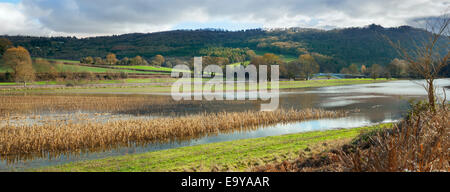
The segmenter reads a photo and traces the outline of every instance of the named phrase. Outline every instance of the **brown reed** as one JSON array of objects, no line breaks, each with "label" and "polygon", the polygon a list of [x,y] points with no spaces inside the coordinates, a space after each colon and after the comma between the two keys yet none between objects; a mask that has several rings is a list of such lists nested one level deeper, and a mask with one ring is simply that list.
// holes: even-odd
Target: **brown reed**
[{"label": "brown reed", "polygon": [[154,119],[136,119],[120,120],[103,123],[92,121],[88,121],[81,123],[77,123],[62,121],[40,125],[35,124],[30,126],[24,125],[20,126],[8,125],[0,128],[0,153],[2,157],[13,156],[27,156],[31,154],[45,156],[51,153],[55,154],[60,153],[101,150],[113,148],[119,146],[127,146],[131,144],[146,144],[154,142],[158,142],[177,141],[221,133],[225,133],[234,131],[254,129],[261,125],[267,125],[282,122],[288,122],[322,118],[332,118],[345,116],[346,113],[338,111],[327,111],[316,109],[292,110],[279,110],[271,112],[231,112],[209,113],[179,117],[170,117]]},{"label": "brown reed", "polygon": [[[24,115],[28,116],[39,115],[48,113],[75,112],[81,111],[95,113],[115,113],[141,115],[153,114],[155,115],[171,113],[175,111],[180,112],[180,109],[192,109],[196,107],[197,111],[201,111],[205,108],[219,108],[215,111],[221,111],[226,109],[218,107],[222,104],[232,105],[234,108],[244,103],[252,104],[259,101],[175,101],[170,97],[166,96],[142,95],[82,95],[64,94],[60,95],[44,94],[0,94],[0,120],[7,120],[12,116],[19,118]],[[192,111],[187,112],[192,113]]]},{"label": "brown reed", "polygon": [[81,110],[84,111],[107,112],[113,112],[129,110],[136,110],[144,107],[145,106],[152,105],[154,109],[158,106],[174,104],[175,102],[170,99],[170,97],[157,97],[135,96],[128,95],[126,96],[90,95],[39,95],[30,94],[26,95],[0,95],[0,116],[4,116],[8,114],[13,115],[23,115],[38,114],[41,112],[46,112],[77,111]]},{"label": "brown reed", "polygon": [[357,147],[349,152],[349,150],[341,151],[338,156],[342,165],[344,171],[369,172],[412,172],[410,171],[419,172],[450,171],[450,112],[447,105],[438,107],[437,112],[430,109],[415,111],[408,117],[408,119],[397,125],[391,130],[378,132],[367,139],[366,143],[362,142],[365,145],[371,147],[362,147],[361,144]]}]

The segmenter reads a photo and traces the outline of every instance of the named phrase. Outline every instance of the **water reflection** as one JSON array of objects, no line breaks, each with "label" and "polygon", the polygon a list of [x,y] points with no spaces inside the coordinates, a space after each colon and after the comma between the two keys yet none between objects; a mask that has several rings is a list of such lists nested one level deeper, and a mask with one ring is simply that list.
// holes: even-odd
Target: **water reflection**
[{"label": "water reflection", "polygon": [[324,119],[314,120],[292,123],[281,123],[269,126],[262,126],[256,129],[237,131],[229,133],[220,133],[216,135],[212,135],[186,141],[175,141],[163,143],[155,143],[144,145],[145,146],[133,144],[127,147],[120,147],[111,150],[100,152],[81,152],[77,154],[71,153],[47,157],[46,158],[36,157],[30,160],[14,159],[14,163],[9,163],[5,160],[0,162],[0,171],[19,171],[35,167],[55,165],[84,160],[103,158],[113,156],[140,153],[174,148],[188,146],[218,142],[231,141],[235,140],[289,134],[303,132],[334,129],[343,128],[351,128],[371,125],[377,123],[395,122],[397,120],[389,118],[383,118],[383,121],[375,122],[362,116],[352,116],[348,117],[335,119]]},{"label": "water reflection", "polygon": [[[333,110],[347,110],[358,111],[345,118],[313,120],[295,123],[281,124],[244,131],[240,131],[207,136],[187,141],[177,141],[166,143],[150,144],[142,146],[132,145],[128,147],[123,147],[103,152],[71,154],[62,155],[55,158],[36,158],[30,161],[19,160],[16,164],[9,164],[5,161],[0,161],[0,170],[4,171],[19,170],[35,167],[53,165],[83,160],[100,158],[119,155],[160,150],[193,145],[249,138],[263,137],[309,131],[366,126],[377,123],[397,121],[403,117],[407,111],[409,106],[408,100],[415,99],[415,100],[424,99],[426,95],[425,89],[413,81],[395,81],[384,83],[302,89],[294,89],[281,92],[280,96],[280,107],[286,109],[323,108]],[[158,112],[160,116],[175,116],[208,112],[231,111],[235,112],[251,110],[259,110],[260,102],[252,101],[221,102],[217,101],[209,102],[200,102],[178,103]],[[135,118],[135,110],[117,112],[105,119],[124,118]],[[138,112],[145,118],[154,113],[151,107],[143,104],[144,108]],[[450,79],[440,79],[435,83],[440,87],[450,87]],[[160,94],[156,95],[144,95],[157,99],[161,97],[171,97],[168,95]],[[438,93],[442,94],[442,90]]]},{"label": "water reflection", "polygon": [[[426,93],[424,88],[425,82],[424,80],[399,80],[397,81],[385,82],[381,83],[371,84],[365,84],[346,86],[323,87],[313,91],[308,92],[311,93],[323,93],[327,94],[334,93],[348,93],[371,94],[396,95],[425,95]],[[437,90],[437,94],[442,96],[442,89],[450,85],[450,79],[436,79],[435,84]]]}]

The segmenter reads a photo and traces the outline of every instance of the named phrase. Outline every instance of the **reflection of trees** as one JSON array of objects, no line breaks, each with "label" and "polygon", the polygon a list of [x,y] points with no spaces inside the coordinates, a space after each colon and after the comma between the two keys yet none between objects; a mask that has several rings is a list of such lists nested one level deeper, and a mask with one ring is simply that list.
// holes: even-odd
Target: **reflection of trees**
[{"label": "reflection of trees", "polygon": [[315,104],[318,103],[319,99],[319,95],[317,94],[309,93],[307,94],[292,94],[280,95],[280,107],[287,109],[292,108],[298,109],[307,108],[311,108],[316,107]]},{"label": "reflection of trees", "polygon": [[364,110],[366,115],[370,121],[370,122],[375,123],[380,122],[388,118],[394,119],[399,118],[408,110],[409,103],[405,100],[400,98],[393,98],[390,97],[386,98],[381,98],[371,99],[370,103],[367,104],[368,110]]}]

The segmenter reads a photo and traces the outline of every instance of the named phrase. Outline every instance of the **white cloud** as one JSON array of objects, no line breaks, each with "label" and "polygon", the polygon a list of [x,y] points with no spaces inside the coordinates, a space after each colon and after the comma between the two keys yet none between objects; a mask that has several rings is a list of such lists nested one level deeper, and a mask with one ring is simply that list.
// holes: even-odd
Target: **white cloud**
[{"label": "white cloud", "polygon": [[2,26],[0,29],[0,34],[19,35],[41,35],[42,31],[42,27],[39,25],[38,21],[32,19],[24,14],[22,9],[20,5],[9,3],[0,3],[0,22]]},{"label": "white cloud", "polygon": [[138,32],[148,32],[161,31],[173,29],[181,23],[211,23],[218,21],[240,24],[250,23],[265,27],[308,27],[321,28],[363,26],[374,23],[389,27],[408,24],[416,18],[430,17],[439,15],[449,7],[447,0],[381,0],[377,1],[365,0],[234,0],[221,1],[201,0],[130,0],[124,1],[102,0],[24,0],[18,4],[0,3],[0,22],[5,23],[7,27],[0,29],[0,33],[8,34],[55,35],[66,35],[89,36]]}]

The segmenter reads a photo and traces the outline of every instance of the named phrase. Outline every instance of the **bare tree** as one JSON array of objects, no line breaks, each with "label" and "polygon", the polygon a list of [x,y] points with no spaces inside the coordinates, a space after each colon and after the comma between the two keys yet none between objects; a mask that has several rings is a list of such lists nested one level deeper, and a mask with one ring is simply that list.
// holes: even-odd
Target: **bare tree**
[{"label": "bare tree", "polygon": [[[429,36],[421,44],[417,44],[414,50],[408,50],[401,46],[399,42],[395,43],[388,38],[387,38],[390,43],[397,51],[402,58],[408,62],[410,67],[426,80],[424,87],[427,91],[429,104],[432,110],[435,111],[435,107],[436,99],[434,82],[442,68],[448,64],[449,52],[448,44],[449,38],[449,30],[450,18],[448,14],[445,14],[437,18],[429,19],[425,20],[425,29],[429,32]],[[441,41],[445,41],[444,45],[440,44]]]}]

